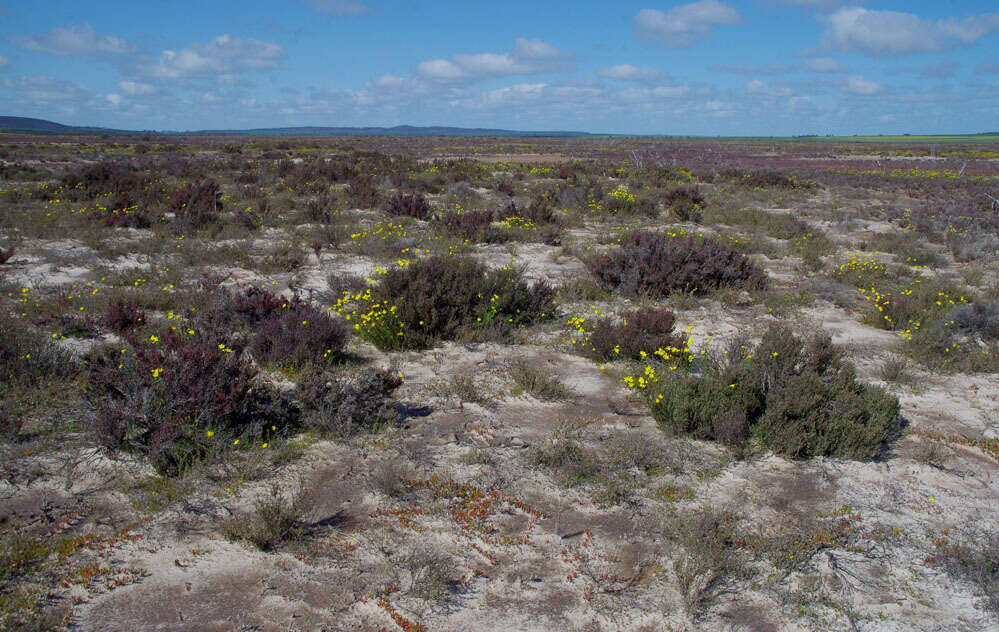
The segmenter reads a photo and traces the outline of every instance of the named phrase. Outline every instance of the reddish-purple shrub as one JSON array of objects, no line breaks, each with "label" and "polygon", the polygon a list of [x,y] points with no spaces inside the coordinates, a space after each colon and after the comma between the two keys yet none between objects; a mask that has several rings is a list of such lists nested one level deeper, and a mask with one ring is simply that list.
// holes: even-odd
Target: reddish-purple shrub
[{"label": "reddish-purple shrub", "polygon": [[283,309],[288,307],[288,299],[275,295],[264,289],[252,286],[243,291],[232,296],[231,309],[248,323],[255,324],[265,319],[279,317]]},{"label": "reddish-purple shrub", "polygon": [[160,473],[174,474],[218,451],[223,442],[245,435],[263,436],[265,427],[283,434],[296,419],[293,409],[281,403],[280,395],[252,382],[256,372],[243,356],[239,348],[212,336],[182,334],[169,329],[143,341],[126,334],[134,353],[121,354],[115,348],[92,358],[88,378],[90,395],[96,412],[93,427],[98,442],[110,451],[127,450],[147,455]]},{"label": "reddish-purple shrub", "polygon": [[168,206],[169,210],[175,212],[175,222],[183,231],[196,230],[204,227],[217,219],[222,206],[219,200],[220,190],[218,183],[211,179],[207,179],[197,183],[190,183],[175,193]]},{"label": "reddish-purple shrub", "polygon": [[672,311],[666,308],[643,308],[623,314],[619,322],[606,318],[599,320],[590,334],[590,351],[597,359],[608,360],[624,358],[641,359],[643,351],[649,358],[659,349],[680,349],[684,346],[682,338],[673,332],[675,317]]},{"label": "reddish-purple shrub", "polygon": [[700,209],[705,205],[705,199],[697,187],[681,186],[671,189],[664,197],[664,202],[666,207],[681,220],[686,221],[700,221]]},{"label": "reddish-purple shrub", "polygon": [[23,427],[24,423],[23,417],[9,414],[0,410],[0,439],[5,439],[10,440],[16,438]]},{"label": "reddish-purple shrub", "polygon": [[101,319],[101,324],[113,331],[119,333],[123,333],[145,323],[145,313],[139,309],[135,301],[127,301],[121,298],[118,298],[110,303]]},{"label": "reddish-purple shrub", "polygon": [[513,269],[488,270],[485,266],[469,258],[430,257],[406,267],[390,270],[373,292],[373,299],[396,307],[395,317],[403,324],[402,346],[408,348],[428,347],[438,340],[452,340],[489,330],[503,333],[513,327],[532,323],[554,315],[554,290],[544,282],[529,286],[520,271]]},{"label": "reddish-purple shrub", "polygon": [[332,376],[324,372],[313,372],[305,375],[296,387],[296,394],[304,409],[304,425],[322,431],[341,435],[348,435],[358,428],[375,429],[393,422],[400,418],[391,395],[403,382],[395,373],[368,368],[350,375]]},{"label": "reddish-purple shrub", "polygon": [[384,210],[390,215],[397,216],[405,216],[423,220],[429,219],[431,213],[431,209],[429,204],[422,193],[410,194],[404,194],[400,192],[389,200]]},{"label": "reddish-purple shrub", "polygon": [[381,200],[381,195],[376,184],[371,176],[367,174],[362,173],[354,176],[350,180],[350,190],[349,188],[351,202],[358,208],[366,209],[379,207]]},{"label": "reddish-purple shrub", "polygon": [[626,294],[662,297],[675,292],[702,293],[724,287],[763,288],[766,283],[765,273],[745,256],[712,239],[688,237],[682,238],[668,238],[661,234],[645,232],[631,232],[624,238],[618,251],[600,255],[587,262],[589,269],[607,289],[617,289]]},{"label": "reddish-purple shrub", "polygon": [[443,214],[433,220],[434,225],[445,232],[474,242],[495,243],[505,241],[507,237],[500,228],[492,225],[495,219],[494,212],[487,210],[478,210],[447,213]]},{"label": "reddish-purple shrub", "polygon": [[243,292],[235,295],[228,305],[223,305],[212,312],[218,329],[224,329],[227,319],[224,312],[228,309],[250,328],[253,335],[249,350],[258,361],[282,364],[298,365],[338,357],[342,352],[347,340],[347,329],[342,321],[319,309],[297,296],[287,299],[256,287],[250,287]]},{"label": "reddish-purple shrub", "polygon": [[333,216],[334,199],[328,194],[323,194],[319,196],[311,199],[306,203],[305,216],[306,221],[313,223],[327,223],[331,221]]},{"label": "reddish-purple shrub", "polygon": [[133,166],[117,161],[101,161],[72,169],[63,175],[62,184],[69,189],[71,196],[73,191],[84,191],[92,196],[141,190],[144,180],[142,176]]},{"label": "reddish-purple shrub", "polygon": [[300,303],[293,307],[289,307],[280,316],[268,318],[260,321],[256,328],[256,332],[250,346],[250,351],[258,361],[282,364],[299,365],[311,362],[319,362],[324,359],[339,357],[347,341],[347,329],[342,321],[304,303]]}]

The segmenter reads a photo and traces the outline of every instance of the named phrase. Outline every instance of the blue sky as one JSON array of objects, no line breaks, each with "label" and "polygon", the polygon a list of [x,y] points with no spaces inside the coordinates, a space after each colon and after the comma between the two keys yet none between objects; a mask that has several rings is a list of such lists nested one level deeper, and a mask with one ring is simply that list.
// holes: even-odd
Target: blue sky
[{"label": "blue sky", "polygon": [[40,117],[66,123],[133,129],[176,130],[304,125],[442,125],[654,134],[746,135],[999,132],[999,5],[983,1],[699,0],[695,2],[507,2],[491,3],[367,0],[243,0],[82,2],[0,0],[0,114]]}]

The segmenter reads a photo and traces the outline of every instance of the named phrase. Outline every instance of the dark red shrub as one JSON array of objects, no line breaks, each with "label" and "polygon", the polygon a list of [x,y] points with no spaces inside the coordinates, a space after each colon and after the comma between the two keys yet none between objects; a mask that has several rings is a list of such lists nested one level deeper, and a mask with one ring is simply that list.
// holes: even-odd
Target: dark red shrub
[{"label": "dark red shrub", "polygon": [[590,270],[607,289],[617,289],[626,294],[663,297],[675,292],[703,293],[723,287],[763,288],[767,282],[764,272],[745,256],[712,239],[691,237],[669,238],[661,234],[645,232],[631,232],[624,238],[618,251],[597,256],[587,263]]},{"label": "dark red shrub", "polygon": [[298,366],[311,362],[315,363],[339,357],[347,341],[347,328],[341,320],[306,304],[299,304],[295,307],[287,309],[279,316],[264,319],[257,325],[255,334],[250,346],[250,350],[257,361]]},{"label": "dark red shrub", "polygon": [[152,338],[141,340],[126,334],[133,353],[120,354],[117,348],[92,356],[88,379],[90,396],[96,412],[93,425],[98,442],[110,451],[127,450],[147,455],[160,473],[175,474],[212,454],[222,443],[246,435],[264,436],[266,427],[284,433],[295,419],[294,411],[278,402],[280,395],[254,382],[255,371],[242,355],[241,349],[210,335],[191,335],[165,330]]},{"label": "dark red shrub", "polygon": [[328,194],[323,194],[319,196],[311,199],[306,203],[305,216],[306,221],[312,223],[328,223],[333,219],[334,199]]},{"label": "dark red shrub", "polygon": [[10,440],[15,439],[23,427],[24,423],[23,417],[9,414],[0,410],[0,439]]},{"label": "dark red shrub", "polygon": [[393,392],[402,384],[402,380],[392,372],[368,368],[350,375],[333,376],[323,372],[315,372],[305,375],[297,386],[296,393],[305,410],[304,424],[309,427],[343,436],[351,433],[358,428],[375,429],[395,422],[400,416],[392,399]]},{"label": "dark red shrub", "polygon": [[434,226],[452,235],[475,242],[494,243],[505,241],[507,237],[500,228],[492,225],[495,220],[494,212],[487,210],[475,210],[447,213],[443,214],[433,220]]},{"label": "dark red shrub", "polygon": [[137,303],[131,300],[127,301],[119,297],[110,303],[101,319],[101,324],[111,330],[118,333],[123,333],[145,323],[145,313],[139,309]]},{"label": "dark red shrub", "polygon": [[379,206],[381,202],[381,195],[376,184],[371,176],[366,174],[358,174],[350,179],[350,197],[352,204],[358,208],[365,209],[375,208]]},{"label": "dark red shrub", "polygon": [[175,193],[168,206],[169,210],[175,213],[175,222],[183,231],[196,230],[204,227],[217,219],[222,207],[219,197],[221,192],[218,183],[210,179],[195,183],[190,183]]},{"label": "dark red shrub", "polygon": [[700,211],[703,207],[705,203],[705,199],[697,187],[685,186],[672,188],[664,197],[664,203],[667,208],[682,221],[700,221]]},{"label": "dark red shrub", "polygon": [[684,340],[673,332],[675,320],[673,312],[666,308],[642,308],[622,314],[620,322],[605,318],[598,321],[590,335],[590,351],[597,359],[608,360],[626,358],[641,359],[643,351],[650,358],[658,349],[683,349]]},{"label": "dark red shrub", "polygon": [[403,346],[410,348],[428,347],[438,340],[451,340],[471,336],[476,332],[491,330],[503,333],[514,327],[531,323],[555,315],[554,290],[545,282],[529,286],[520,271],[513,269],[488,270],[485,266],[469,258],[431,257],[406,267],[389,270],[373,293],[375,300],[396,306],[396,316],[403,325],[404,338]]},{"label": "dark red shrub", "polygon": [[425,220],[429,219],[431,212],[431,208],[422,193],[410,194],[400,193],[390,198],[384,210],[390,215],[412,217],[421,220]]}]

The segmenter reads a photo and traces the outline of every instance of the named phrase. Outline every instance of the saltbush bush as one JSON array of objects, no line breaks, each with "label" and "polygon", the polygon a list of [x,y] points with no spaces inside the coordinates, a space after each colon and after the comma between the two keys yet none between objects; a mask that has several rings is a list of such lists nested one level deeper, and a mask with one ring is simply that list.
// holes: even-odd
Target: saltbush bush
[{"label": "saltbush bush", "polygon": [[746,438],[754,437],[765,447],[787,457],[798,458],[826,455],[847,458],[870,458],[877,455],[886,441],[897,428],[900,410],[898,400],[883,389],[858,382],[853,367],[843,361],[827,335],[817,335],[805,343],[783,324],[773,324],[755,349],[741,357],[730,356],[726,361],[706,366],[700,374],[681,374],[666,379],[648,391],[653,415],[663,427],[691,434],[696,438],[717,440],[740,448]]},{"label": "saltbush bush", "polygon": [[619,250],[599,255],[588,262],[589,269],[606,289],[616,289],[628,295],[642,295],[658,298],[667,296],[675,292],[702,293],[725,287],[737,287],[749,289],[762,289],[766,284],[765,273],[744,255],[715,240],[697,237],[670,238],[662,234],[638,231],[630,233],[623,239]]}]

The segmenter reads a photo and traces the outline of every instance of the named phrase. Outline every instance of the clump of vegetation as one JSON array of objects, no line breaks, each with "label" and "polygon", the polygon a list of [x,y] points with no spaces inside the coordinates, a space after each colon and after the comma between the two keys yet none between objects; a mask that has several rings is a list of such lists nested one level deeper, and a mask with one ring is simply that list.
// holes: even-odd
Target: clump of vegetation
[{"label": "clump of vegetation", "polygon": [[302,518],[309,509],[309,497],[301,493],[290,499],[284,497],[277,486],[273,486],[268,496],[259,498],[255,501],[253,511],[233,517],[222,526],[222,533],[231,540],[248,542],[264,552],[276,549],[282,544],[296,539],[304,533],[307,525]]},{"label": "clump of vegetation", "polygon": [[10,414],[4,411],[0,410],[0,440],[11,440],[17,437],[24,425],[24,420],[22,416]]},{"label": "clump of vegetation", "polygon": [[773,324],[756,348],[742,356],[733,355],[727,362],[708,363],[699,374],[678,372],[661,380],[656,377],[646,391],[654,416],[663,428],[688,433],[700,439],[713,439],[734,447],[742,447],[747,439],[755,438],[765,447],[785,456],[799,458],[826,455],[848,458],[869,458],[878,454],[885,442],[898,427],[899,401],[883,389],[858,382],[853,367],[844,362],[826,335],[818,335],[805,343],[783,324]]},{"label": "clump of vegetation", "polygon": [[623,239],[619,250],[597,256],[588,262],[589,269],[605,287],[618,290],[626,294],[662,298],[676,292],[703,293],[725,287],[740,287],[748,289],[762,289],[766,284],[766,274],[745,256],[712,239],[688,236],[673,238],[660,234],[639,231],[630,233]]},{"label": "clump of vegetation", "polygon": [[999,533],[992,531],[981,533],[972,533],[967,530],[963,530],[948,537],[939,538],[936,542],[934,561],[945,569],[948,574],[952,577],[971,582],[981,595],[983,606],[991,612],[999,612]]},{"label": "clump of vegetation", "polygon": [[385,208],[386,213],[390,215],[411,217],[421,220],[428,220],[431,214],[431,207],[425,198],[422,193],[410,194],[404,194],[400,192],[395,196],[390,198]]},{"label": "clump of vegetation", "polygon": [[663,529],[667,538],[679,546],[679,555],[673,560],[672,569],[684,606],[689,613],[694,614],[703,611],[726,584],[740,575],[743,570],[736,547],[736,525],[739,517],[729,511],[723,511],[710,506],[701,508],[690,514],[669,514],[663,518]]},{"label": "clump of vegetation", "polygon": [[498,226],[492,226],[496,215],[490,210],[467,210],[445,213],[434,219],[434,225],[442,231],[469,241],[483,243],[499,243],[507,240],[507,237]]},{"label": "clump of vegetation", "polygon": [[168,205],[168,209],[175,213],[175,223],[180,230],[185,232],[198,230],[216,221],[222,209],[222,205],[219,199],[220,195],[220,187],[214,179],[207,179],[197,183],[188,183],[176,193]]},{"label": "clump of vegetation", "polygon": [[532,366],[523,360],[517,360],[510,368],[510,376],[518,388],[536,398],[543,401],[556,401],[566,399],[572,395],[572,391],[560,381],[558,377]]},{"label": "clump of vegetation", "polygon": [[140,326],[146,322],[146,317],[145,312],[139,309],[136,300],[127,300],[123,298],[117,298],[110,303],[101,319],[101,324],[113,331],[117,333],[123,333]]},{"label": "clump of vegetation", "polygon": [[351,202],[358,208],[367,209],[372,208],[376,208],[381,204],[382,196],[373,177],[367,174],[359,173],[350,179],[350,185],[349,192]]},{"label": "clump of vegetation", "polygon": [[680,220],[684,221],[701,222],[701,211],[705,204],[705,199],[697,187],[689,186],[680,186],[673,188],[664,195],[664,203],[668,210]]},{"label": "clump of vegetation", "polygon": [[672,311],[667,308],[642,308],[622,314],[619,322],[608,318],[599,319],[589,334],[588,345],[584,343],[582,348],[598,360],[611,360],[627,358],[638,360],[654,354],[659,350],[681,349],[684,345],[684,340],[674,332],[675,317]]},{"label": "clump of vegetation", "polygon": [[492,270],[469,258],[455,257],[431,257],[406,266],[390,270],[373,289],[347,296],[337,307],[338,311],[347,312],[346,303],[355,302],[359,310],[350,314],[357,334],[383,349],[407,349],[426,348],[441,340],[469,339],[489,335],[502,337],[514,328],[527,325],[552,316],[555,310],[554,291],[547,283],[528,284],[520,270],[512,268]]},{"label": "clump of vegetation", "polygon": [[348,436],[359,429],[374,430],[394,423],[401,417],[391,396],[402,383],[401,377],[384,370],[365,369],[352,375],[337,375],[322,371],[316,371],[305,376],[297,385],[296,394],[304,410],[303,421],[305,426],[336,436]]},{"label": "clump of vegetation", "polygon": [[265,304],[272,307],[266,314],[256,319],[255,332],[248,350],[261,362],[298,366],[339,357],[342,353],[347,341],[347,329],[342,320],[320,310],[296,296],[280,302],[280,307],[275,308],[279,299],[261,289],[257,295],[246,299],[259,301],[256,310]]},{"label": "clump of vegetation", "polygon": [[123,450],[146,455],[160,473],[177,474],[197,463],[210,460],[235,440],[286,433],[296,420],[296,413],[279,393],[255,380],[256,372],[235,344],[207,334],[165,330],[144,340],[129,335],[129,344],[121,348],[105,348],[92,356],[88,378],[90,399],[95,411],[92,429],[99,444],[112,453]]}]

